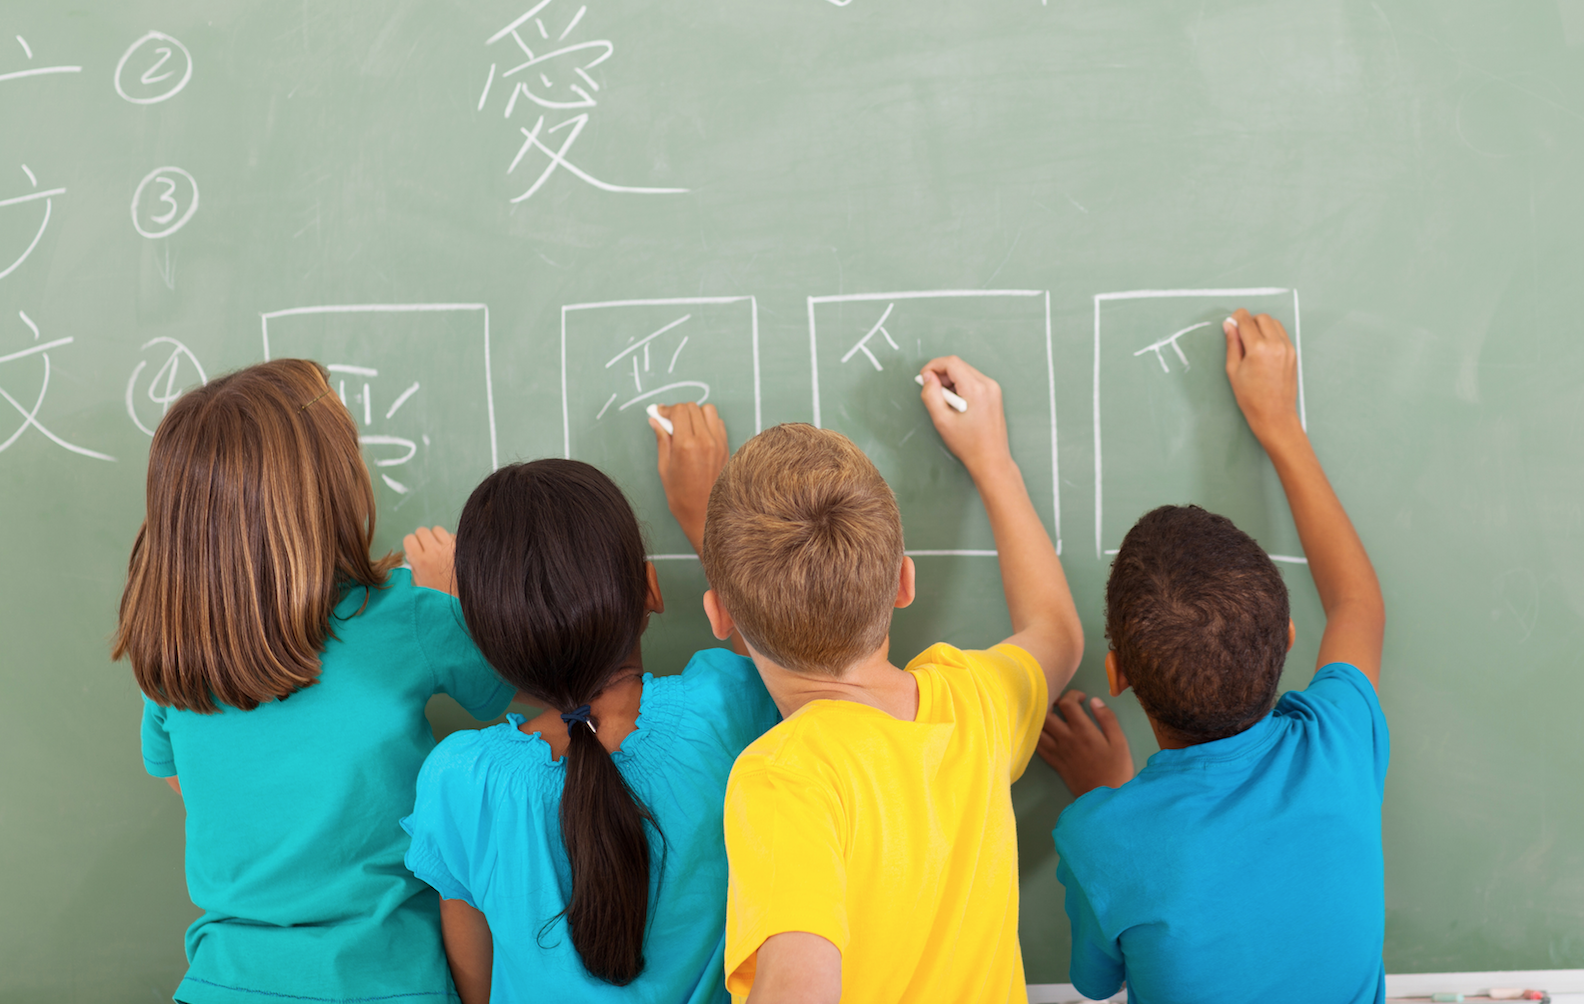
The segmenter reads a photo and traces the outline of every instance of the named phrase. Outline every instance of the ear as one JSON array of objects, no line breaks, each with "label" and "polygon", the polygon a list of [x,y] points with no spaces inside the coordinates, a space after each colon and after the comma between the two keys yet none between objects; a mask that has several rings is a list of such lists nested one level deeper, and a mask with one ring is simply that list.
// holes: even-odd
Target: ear
[{"label": "ear", "polygon": [[664,614],[664,602],[658,580],[656,567],[652,561],[645,561],[647,588],[645,603],[645,613]]},{"label": "ear", "polygon": [[735,622],[720,601],[715,591],[711,589],[706,591],[703,597],[703,606],[710,624],[713,635],[719,640],[724,641],[731,638],[736,628]]},{"label": "ear", "polygon": [[897,593],[895,600],[894,607],[898,609],[909,607],[916,597],[916,566],[912,558],[905,556],[901,568]]},{"label": "ear", "polygon": [[1108,682],[1110,695],[1114,697],[1119,696],[1129,688],[1130,684],[1117,659],[1115,651],[1107,651],[1104,663]]},{"label": "ear", "polygon": [[1289,618],[1289,634],[1287,646],[1289,652],[1295,644],[1296,636],[1296,630],[1295,623]]}]

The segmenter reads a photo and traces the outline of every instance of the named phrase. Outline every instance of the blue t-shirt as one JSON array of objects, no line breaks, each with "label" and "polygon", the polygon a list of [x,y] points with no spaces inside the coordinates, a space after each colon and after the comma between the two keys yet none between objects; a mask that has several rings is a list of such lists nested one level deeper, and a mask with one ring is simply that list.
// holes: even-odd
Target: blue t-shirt
[{"label": "blue t-shirt", "polygon": [[479,720],[500,715],[512,696],[472,643],[454,597],[412,584],[410,572],[398,568],[382,590],[352,589],[337,606],[317,683],[248,712],[229,707],[208,715],[162,707],[145,699],[141,745],[146,769],[157,777],[179,776],[186,813],[186,872],[190,899],[205,912],[186,932],[188,971],[175,996],[192,1004],[383,1001],[392,1004],[438,1004],[456,998],[440,942],[438,906],[431,890],[402,865],[409,841],[398,822],[410,806],[418,772],[435,743],[423,710],[431,695],[447,692]]},{"label": "blue t-shirt", "polygon": [[1254,1004],[1273,1000],[1363,1004],[1384,1001],[1384,908],[1381,806],[1389,755],[1388,729],[1373,686],[1355,666],[1337,662],[1321,668],[1305,691],[1284,693],[1271,714],[1237,736],[1153,755],[1135,778],[1120,788],[1095,788],[1064,809],[1054,833],[1072,932],[1071,981],[1090,998],[1108,998],[1126,981],[1131,1004]]},{"label": "blue t-shirt", "polygon": [[642,974],[622,988],[590,976],[573,946],[564,912],[571,892],[571,874],[558,822],[566,759],[555,760],[541,734],[520,732],[521,715],[493,728],[449,735],[423,765],[413,814],[401,822],[413,836],[406,864],[445,898],[462,900],[485,914],[494,942],[491,1001],[497,1004],[543,1000],[671,1004],[725,1002],[723,958],[728,873],[723,834],[724,792],[736,755],[780,720],[752,662],[722,648],[696,653],[681,676],[645,676],[638,722],[612,758],[639,801],[651,812],[664,841],[650,828],[650,911]]}]

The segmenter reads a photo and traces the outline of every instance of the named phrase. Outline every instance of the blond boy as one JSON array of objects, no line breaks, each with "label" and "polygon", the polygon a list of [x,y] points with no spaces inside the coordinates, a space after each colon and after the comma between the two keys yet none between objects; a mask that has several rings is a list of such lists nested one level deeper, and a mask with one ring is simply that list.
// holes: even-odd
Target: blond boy
[{"label": "blond boy", "polygon": [[[1059,561],[1010,454],[999,385],[954,356],[926,364],[922,400],[945,444],[965,464],[983,498],[995,536],[1013,635],[988,651],[964,651],[939,643],[900,669],[888,660],[890,613],[914,599],[915,566],[905,553],[896,498],[865,455],[841,435],[804,425],[777,426],[745,444],[724,470],[711,495],[701,554],[711,586],[704,604],[718,638],[739,630],[784,721],[743,751],[729,779],[725,820],[730,879],[725,966],[728,987],[738,1002],[1019,1002],[1027,1000],[1019,945],[1016,837],[1009,788],[1031,758],[1052,695],[1070,678],[1082,654],[1082,632]],[[946,407],[944,387],[970,402],[964,414]]]}]

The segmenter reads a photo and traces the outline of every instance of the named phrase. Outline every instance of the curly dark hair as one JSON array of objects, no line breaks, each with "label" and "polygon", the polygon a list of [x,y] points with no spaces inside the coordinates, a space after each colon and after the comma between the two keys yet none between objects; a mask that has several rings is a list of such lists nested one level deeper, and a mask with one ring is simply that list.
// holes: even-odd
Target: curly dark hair
[{"label": "curly dark hair", "polygon": [[1106,589],[1106,633],[1121,669],[1150,716],[1190,742],[1201,743],[1236,735],[1257,722],[1272,708],[1289,643],[1289,596],[1280,572],[1261,547],[1228,519],[1192,505],[1159,507],[1143,516],[1126,536],[1112,566]]}]

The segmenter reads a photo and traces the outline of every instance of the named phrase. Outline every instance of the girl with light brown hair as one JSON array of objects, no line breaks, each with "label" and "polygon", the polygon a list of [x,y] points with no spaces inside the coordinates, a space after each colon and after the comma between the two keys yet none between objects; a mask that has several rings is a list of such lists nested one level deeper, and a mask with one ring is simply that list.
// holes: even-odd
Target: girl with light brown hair
[{"label": "girl with light brown hair", "polygon": [[416,776],[434,742],[423,708],[433,694],[448,693],[481,721],[500,715],[512,696],[471,642],[455,599],[440,590],[451,583],[450,537],[440,530],[406,538],[411,573],[392,555],[373,560],[374,500],[354,421],[313,361],[277,359],[221,377],[177,400],[157,429],[150,452],[146,518],[133,547],[112,655],[128,658],[145,697],[141,746],[147,772],[167,780],[186,802],[186,876],[191,898],[205,912],[187,931],[188,971],[175,996],[188,1004],[289,999],[446,999],[454,993],[443,952],[436,898],[401,862],[410,842],[397,821],[411,809]]}]

